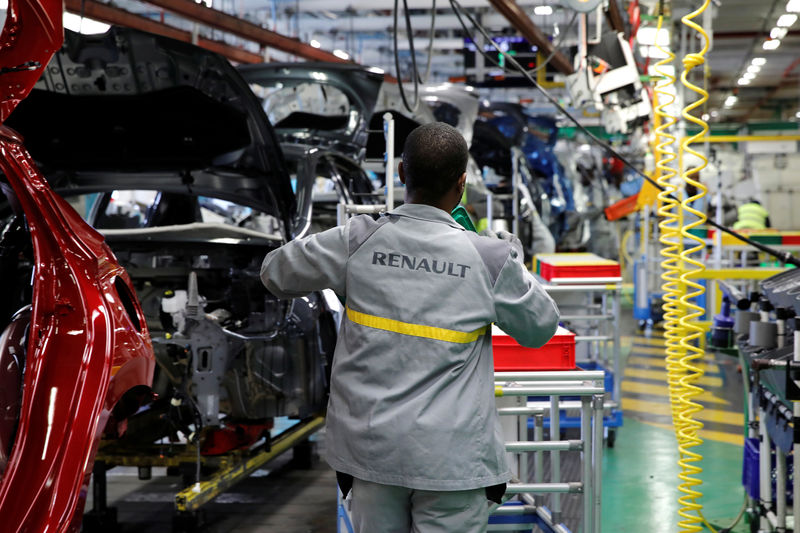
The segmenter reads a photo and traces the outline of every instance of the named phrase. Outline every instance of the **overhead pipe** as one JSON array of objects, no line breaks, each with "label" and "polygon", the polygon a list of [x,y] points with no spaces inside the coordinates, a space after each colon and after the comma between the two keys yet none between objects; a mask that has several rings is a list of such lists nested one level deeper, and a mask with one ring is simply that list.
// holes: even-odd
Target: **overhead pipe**
[{"label": "overhead pipe", "polygon": [[204,5],[196,3],[192,0],[147,0],[148,3],[172,12],[183,17],[255,42],[265,46],[286,52],[290,54],[310,60],[328,62],[347,63],[351,62],[342,59],[329,52],[315,48],[296,39],[285,36],[234,16]]},{"label": "overhead pipe", "polygon": [[535,25],[531,19],[522,9],[515,0],[489,0],[496,10],[502,14],[510,23],[528,42],[537,46],[543,56],[548,57],[552,54],[551,64],[560,72],[564,74],[572,74],[574,70],[569,60],[563,54],[556,50],[545,34]]},{"label": "overhead pipe", "polygon": [[[65,0],[65,9],[70,12],[100,21],[105,23],[127,27],[190,43],[192,42],[192,33],[168,25],[94,0]],[[217,41],[199,38],[197,45],[239,63],[260,63],[264,61],[263,56]]]}]

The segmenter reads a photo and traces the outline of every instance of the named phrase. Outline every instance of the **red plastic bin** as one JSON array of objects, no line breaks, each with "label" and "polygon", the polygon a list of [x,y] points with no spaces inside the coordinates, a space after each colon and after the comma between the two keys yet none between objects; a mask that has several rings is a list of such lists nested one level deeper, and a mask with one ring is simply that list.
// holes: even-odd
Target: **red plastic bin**
[{"label": "red plastic bin", "polygon": [[540,348],[529,348],[523,347],[497,327],[493,327],[492,341],[495,371],[566,370],[571,370],[575,368],[575,334],[560,326],[553,338],[544,346]]},{"label": "red plastic bin", "polygon": [[547,281],[560,278],[613,278],[620,277],[621,273],[620,266],[618,262],[589,253],[556,253],[552,254],[539,254],[535,256],[535,272]]},{"label": "red plastic bin", "polygon": [[782,233],[782,245],[800,245],[800,233],[796,232]]}]

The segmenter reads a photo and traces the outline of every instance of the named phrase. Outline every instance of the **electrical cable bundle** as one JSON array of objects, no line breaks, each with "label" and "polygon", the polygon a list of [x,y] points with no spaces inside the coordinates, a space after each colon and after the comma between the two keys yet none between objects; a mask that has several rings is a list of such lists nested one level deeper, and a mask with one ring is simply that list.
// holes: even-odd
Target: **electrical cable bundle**
[{"label": "electrical cable bundle", "polygon": [[419,84],[427,82],[431,70],[433,46],[435,38],[436,0],[432,0],[430,29],[426,68],[424,77],[420,75],[417,65],[413,34],[407,0],[403,0],[404,15],[412,65],[411,78],[413,82],[414,92],[413,105],[409,104],[401,76],[398,46],[398,28],[399,0],[395,0],[393,17],[393,52],[399,93],[404,106],[410,113],[415,113],[419,105]]}]

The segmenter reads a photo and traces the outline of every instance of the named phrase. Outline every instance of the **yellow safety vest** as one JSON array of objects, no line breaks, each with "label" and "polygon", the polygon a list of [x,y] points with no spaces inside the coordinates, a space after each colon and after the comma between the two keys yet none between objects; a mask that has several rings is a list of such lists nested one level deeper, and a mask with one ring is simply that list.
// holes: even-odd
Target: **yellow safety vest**
[{"label": "yellow safety vest", "polygon": [[737,207],[738,219],[732,229],[766,229],[766,220],[769,215],[768,211],[760,205],[755,203],[747,203]]}]

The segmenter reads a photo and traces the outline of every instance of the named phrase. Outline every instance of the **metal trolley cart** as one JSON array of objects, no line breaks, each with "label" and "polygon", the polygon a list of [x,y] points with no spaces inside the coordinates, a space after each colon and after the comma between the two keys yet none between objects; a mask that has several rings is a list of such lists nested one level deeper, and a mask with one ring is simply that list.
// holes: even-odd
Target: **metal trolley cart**
[{"label": "metal trolley cart", "polygon": [[[581,524],[583,533],[599,533],[601,529],[600,517],[602,485],[603,419],[604,373],[600,371],[539,371],[535,372],[496,372],[495,387],[498,409],[503,427],[510,467],[514,476],[507,489],[503,505],[493,505],[488,527],[488,531],[530,531],[536,526],[547,533],[568,533],[572,530],[562,522],[561,496],[565,494],[582,494]],[[573,440],[559,440],[558,417],[552,417],[552,413],[559,410],[559,398],[564,396],[577,397],[581,414],[579,418],[580,438]],[[563,480],[561,474],[561,454],[568,451],[581,452],[580,480]],[[544,440],[541,428],[534,432],[534,440],[528,440],[527,420],[531,417],[551,416],[555,424],[548,440]],[[348,502],[339,495],[336,531],[340,533],[353,533]],[[527,405],[527,396],[549,396],[549,407],[532,407]],[[551,475],[549,481],[543,482],[545,453],[550,453]],[[537,502],[534,494],[550,494],[552,499],[549,507]],[[532,476],[529,460],[532,453]]]},{"label": "metal trolley cart", "polygon": [[[566,533],[571,531],[562,518],[562,494],[582,494],[580,524],[582,533],[599,533],[601,529],[601,517],[604,387],[605,376],[603,371],[540,371],[535,372],[499,372],[495,374],[495,380],[498,408],[503,426],[510,466],[515,476],[507,491],[507,501],[494,508],[488,527],[488,531],[531,531],[534,525],[546,532]],[[580,439],[561,441],[558,412],[561,408],[560,401],[563,397],[575,397],[580,411],[579,421]],[[562,452],[580,451],[580,480],[562,480]],[[535,425],[532,441],[528,439],[528,421],[531,417],[540,422],[546,415],[552,422],[549,440],[544,440],[541,422]],[[549,398],[549,405],[533,406],[526,399],[531,396]],[[545,453],[550,453],[550,481],[543,482]],[[551,494],[549,507],[537,502],[534,494]],[[533,461],[532,470],[528,462],[531,453]]]},{"label": "metal trolley cart", "polygon": [[[623,417],[620,405],[620,329],[619,324],[622,277],[556,277],[546,280],[538,276],[544,288],[558,304],[562,323],[576,334],[576,365],[583,370],[600,370],[606,373],[605,385],[608,396],[605,400],[603,421],[609,446],[613,447],[616,435],[616,429],[622,425]],[[561,429],[579,427],[580,419],[562,412],[559,423]],[[561,411],[574,410],[579,406],[573,399],[561,399]],[[547,417],[544,422],[546,428],[552,424]]]}]

